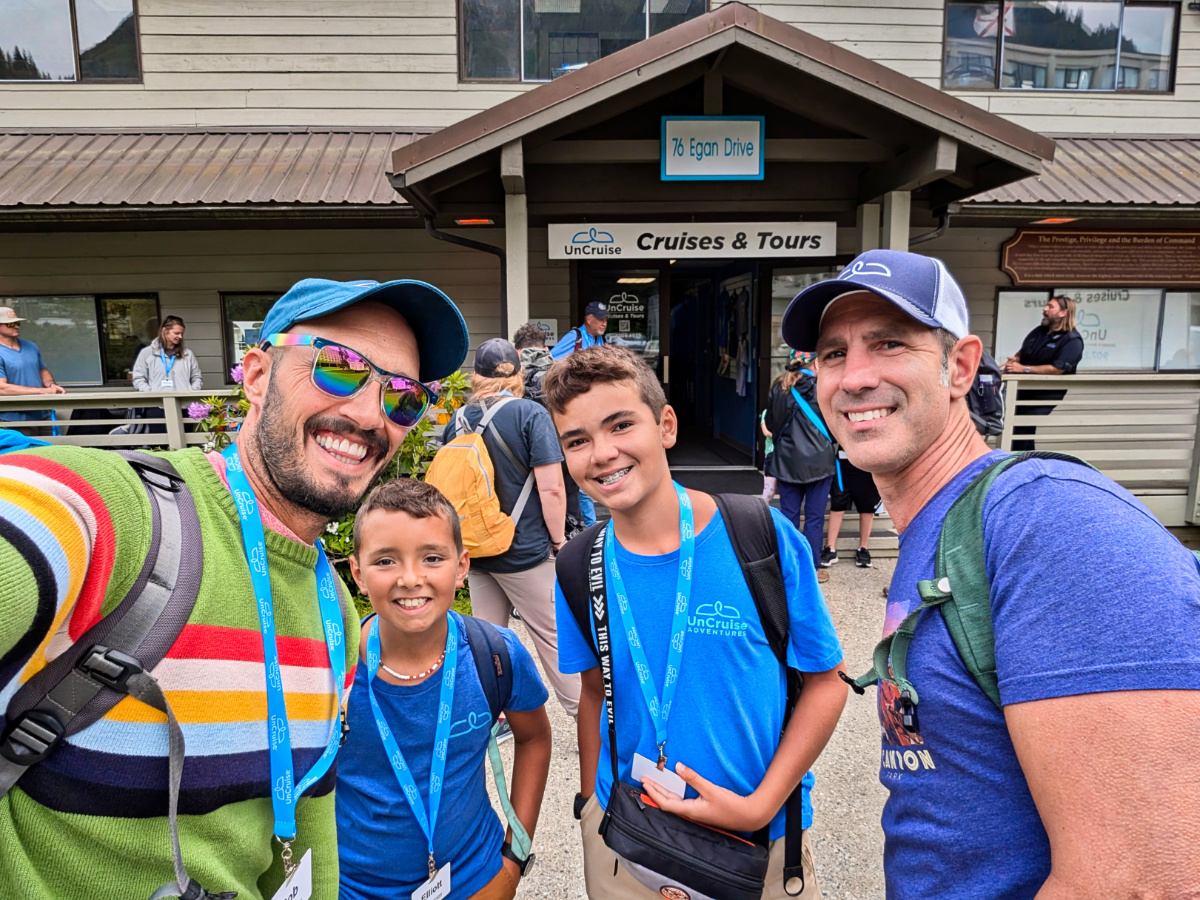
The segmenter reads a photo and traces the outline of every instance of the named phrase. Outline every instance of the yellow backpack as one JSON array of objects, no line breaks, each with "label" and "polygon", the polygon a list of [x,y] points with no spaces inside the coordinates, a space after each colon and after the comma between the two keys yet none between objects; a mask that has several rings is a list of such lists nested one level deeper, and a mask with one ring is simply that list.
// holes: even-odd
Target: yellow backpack
[{"label": "yellow backpack", "polygon": [[519,461],[497,431],[493,432],[494,440],[502,452],[519,470],[527,473],[522,491],[510,514],[503,512],[496,488],[494,467],[482,435],[500,408],[516,398],[506,396],[486,410],[477,427],[472,430],[462,410],[457,413],[455,424],[456,436],[437,452],[425,476],[426,482],[435,486],[450,500],[459,515],[464,545],[473,558],[497,556],[507,552],[514,538],[516,526],[532,492],[535,474]]}]

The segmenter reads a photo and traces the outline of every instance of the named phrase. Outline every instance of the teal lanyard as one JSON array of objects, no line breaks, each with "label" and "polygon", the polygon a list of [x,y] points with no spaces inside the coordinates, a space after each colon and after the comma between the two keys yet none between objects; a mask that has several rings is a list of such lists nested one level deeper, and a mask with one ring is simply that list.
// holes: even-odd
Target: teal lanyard
[{"label": "teal lanyard", "polygon": [[[178,358],[175,356],[168,357],[165,353],[160,351],[160,357],[165,370],[164,379],[169,378],[174,365]],[[168,364],[168,358],[170,361]]]},{"label": "teal lanyard", "polygon": [[[244,471],[236,443],[224,449],[227,479],[238,509],[245,551],[256,598],[263,644],[267,694],[268,738],[275,836],[285,845],[285,864],[290,857],[290,843],[296,836],[295,808],[298,798],[328,771],[339,749],[341,734],[339,717],[335,717],[325,751],[299,784],[295,784],[293,758],[277,643],[264,531],[255,496]],[[333,572],[321,544],[317,542],[318,561],[316,571],[320,614],[323,620],[325,641],[340,708],[345,677],[345,652],[341,610]]]},{"label": "teal lanyard", "polygon": [[437,871],[434,855],[434,836],[441,799],[451,726],[458,651],[458,628],[455,618],[447,613],[447,634],[433,753],[430,769],[429,810],[427,814],[413,775],[383,715],[372,686],[381,659],[378,615],[372,621],[368,637],[367,654],[368,694],[378,731],[396,778],[421,829],[427,839],[429,877],[433,878]]},{"label": "teal lanyard", "polygon": [[[790,390],[793,397],[805,415],[826,439],[833,445],[834,441],[824,423],[795,387]],[[837,477],[838,489],[844,491],[840,462],[835,451],[835,468]],[[807,373],[811,375],[810,370],[801,370]]]},{"label": "teal lanyard", "polygon": [[653,684],[649,664],[634,621],[626,589],[617,562],[613,523],[608,523],[605,541],[605,555],[608,561],[610,594],[614,594],[644,698],[654,726],[659,755],[657,764],[661,770],[666,762],[665,749],[669,714],[678,683],[688,619],[695,547],[695,539],[692,503],[685,489],[675,482],[680,512],[680,538],[679,561],[671,639],[664,678],[661,702]]}]

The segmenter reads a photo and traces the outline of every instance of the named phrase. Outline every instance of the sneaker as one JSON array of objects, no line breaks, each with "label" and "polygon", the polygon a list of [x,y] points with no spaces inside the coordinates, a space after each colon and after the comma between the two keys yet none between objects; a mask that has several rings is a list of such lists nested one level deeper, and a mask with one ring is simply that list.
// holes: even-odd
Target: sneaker
[{"label": "sneaker", "polygon": [[857,567],[873,567],[872,559],[868,550],[864,547],[860,547],[856,552],[855,557]]},{"label": "sneaker", "polygon": [[838,558],[837,551],[832,547],[826,547],[821,550],[820,557],[820,568],[826,568],[838,562]]},{"label": "sneaker", "polygon": [[512,608],[510,614],[511,618],[518,621],[522,621],[522,618],[519,612],[516,608]]},{"label": "sneaker", "polygon": [[508,740],[512,739],[513,735],[511,727],[504,716],[500,716],[495,732],[495,736],[497,743],[502,743]]},{"label": "sneaker", "polygon": [[830,578],[830,574],[827,569],[820,568],[816,571],[818,583],[824,583],[828,582]]}]

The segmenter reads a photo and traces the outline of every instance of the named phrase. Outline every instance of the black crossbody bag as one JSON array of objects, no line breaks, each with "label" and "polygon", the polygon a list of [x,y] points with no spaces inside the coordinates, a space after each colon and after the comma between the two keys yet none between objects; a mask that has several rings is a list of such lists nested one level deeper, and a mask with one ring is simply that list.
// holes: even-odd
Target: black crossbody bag
[{"label": "black crossbody bag", "polygon": [[[761,900],[768,869],[769,849],[762,844],[681,817],[658,808],[640,786],[619,780],[612,673],[611,636],[604,561],[604,529],[597,529],[589,560],[588,583],[603,679],[613,783],[608,805],[599,830],[606,844],[639,882],[662,896],[686,896],[694,900]],[[682,892],[673,895],[668,889]]]}]

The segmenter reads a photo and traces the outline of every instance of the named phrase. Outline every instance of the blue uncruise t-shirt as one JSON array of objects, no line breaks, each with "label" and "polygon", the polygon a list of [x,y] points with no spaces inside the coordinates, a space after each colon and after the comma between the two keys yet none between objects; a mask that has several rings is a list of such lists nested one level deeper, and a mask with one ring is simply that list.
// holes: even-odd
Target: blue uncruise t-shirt
[{"label": "blue uncruise t-shirt", "polygon": [[[719,510],[696,538],[692,591],[680,673],[668,724],[667,763],[682,762],[706,778],[743,796],[752,793],[759,785],[778,747],[786,702],[786,676],[769,645]],[[842,651],[815,575],[808,543],[777,510],[773,511],[789,608],[789,664],[803,672],[826,672],[842,661]],[[617,559],[657,692],[661,690],[672,629],[679,551],[651,557],[632,554],[616,542]],[[634,752],[656,760],[655,730],[640,688],[626,635],[619,625],[612,630],[613,673],[620,778],[630,782]],[[598,667],[596,658],[556,585],[556,614],[561,672],[574,673]],[[612,781],[606,717],[602,713],[598,726],[602,738],[595,786],[600,805],[606,809]],[[808,793],[814,779],[809,772],[804,779],[804,827],[812,821]],[[782,809],[771,822],[770,839],[782,837],[786,825]]]},{"label": "blue uncruise t-shirt", "polygon": [[[342,900],[392,900],[409,897],[428,877],[428,844],[397,781],[378,732],[367,691],[367,668],[359,661],[348,705],[349,738],[337,758],[336,812]],[[485,886],[501,870],[504,830],[487,797],[485,759],[493,720],[459,616],[459,651],[449,747],[434,842],[437,867],[451,862],[451,898],[467,898]],[[392,685],[377,678],[372,686],[382,712],[412,772],[428,812],[428,788],[442,677],[440,672],[417,686]],[[548,696],[531,656],[511,630],[500,627],[512,661],[513,693],[506,709],[529,712],[543,706]]]},{"label": "blue uncruise t-shirt", "polygon": [[[990,584],[1000,695],[1005,705],[1087,693],[1155,689],[1196,689],[1200,682],[1200,575],[1195,558],[1130,493],[1090,468],[1063,460],[1032,460],[1014,465],[993,483],[984,508],[985,559]],[[898,692],[889,684],[880,685],[878,704],[883,736],[880,779],[890,793],[882,816],[888,900],[1026,900],[1035,896],[1050,872],[1049,842],[1010,739],[1003,715],[970,678],[937,611],[923,612],[907,656],[907,674],[919,693],[919,735],[903,730]],[[923,508],[901,536],[899,558],[890,587],[884,634],[890,633],[920,602],[917,581],[934,576],[936,545],[948,507],[986,466],[1005,455],[997,450],[966,467]],[[1137,741],[1137,737],[1113,722],[1113,740]]]}]

